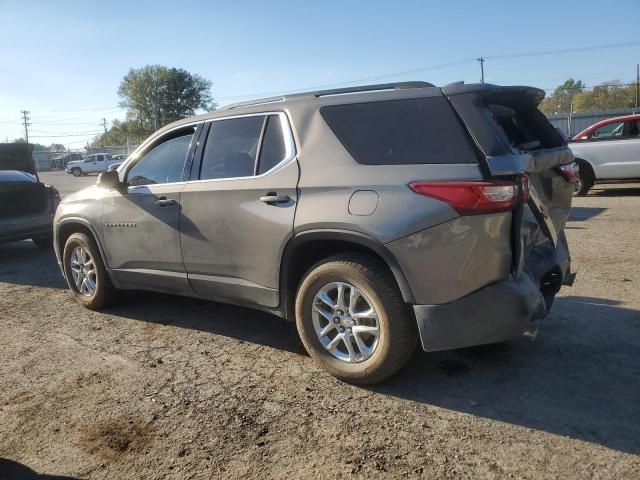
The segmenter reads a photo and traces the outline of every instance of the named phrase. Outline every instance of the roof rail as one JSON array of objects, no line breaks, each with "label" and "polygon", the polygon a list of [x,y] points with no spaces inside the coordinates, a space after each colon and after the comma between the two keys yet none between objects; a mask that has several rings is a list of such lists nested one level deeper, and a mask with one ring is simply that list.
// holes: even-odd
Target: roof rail
[{"label": "roof rail", "polygon": [[434,87],[435,85],[427,82],[419,81],[412,81],[410,82],[403,82],[358,86],[310,92],[317,97],[325,96],[368,92],[372,91],[391,90],[397,90],[410,89]]},{"label": "roof rail", "polygon": [[221,109],[230,109],[241,108],[266,104],[277,103],[284,101],[284,97],[280,96],[276,97],[272,97],[260,99],[256,99],[242,102],[235,103],[221,107]]}]

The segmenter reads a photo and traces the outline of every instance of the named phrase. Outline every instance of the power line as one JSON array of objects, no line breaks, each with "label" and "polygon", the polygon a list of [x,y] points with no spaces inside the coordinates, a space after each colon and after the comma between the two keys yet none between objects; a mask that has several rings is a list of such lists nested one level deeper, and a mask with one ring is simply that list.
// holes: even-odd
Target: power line
[{"label": "power line", "polygon": [[526,52],[522,53],[504,54],[486,56],[485,59],[499,59],[516,58],[538,56],[551,55],[587,51],[591,51],[616,48],[621,48],[633,46],[640,46],[640,41],[597,45],[593,46],[577,47],[572,48],[551,50]]},{"label": "power line", "polygon": [[101,130],[96,132],[87,133],[81,134],[77,134],[55,135],[32,135],[32,138],[56,138],[75,137],[82,136],[86,137],[101,134]]},{"label": "power line", "polygon": [[640,46],[640,41],[627,42],[561,49],[541,51],[535,51],[505,54],[488,55],[477,58],[468,58],[437,65],[428,66],[371,77],[335,83],[313,86],[290,90],[285,90],[228,96],[224,96],[216,97],[217,100],[222,100],[243,98],[260,97],[285,94],[292,94],[307,91],[311,91],[348,85],[356,83],[367,82],[385,79],[408,74],[438,69],[469,63],[475,60],[478,61],[482,60],[481,65],[482,69],[484,61],[491,59],[502,59],[526,57],[571,53],[583,51],[591,51],[616,48],[621,48],[633,46]]},{"label": "power line", "polygon": [[[55,131],[32,129],[31,132],[42,136],[43,134],[60,135],[67,135],[67,133],[65,132]],[[90,131],[86,131],[74,132],[73,134],[81,135],[82,134],[91,134],[95,132],[92,130]]]},{"label": "power line", "polygon": [[404,71],[391,73],[382,75],[335,83],[312,86],[303,88],[258,93],[241,95],[215,97],[216,100],[265,96],[277,95],[286,93],[291,94],[324,89],[328,88],[344,86],[356,83],[376,81],[403,75],[431,70],[440,69],[472,62],[474,59],[465,59],[436,65],[426,66]]}]

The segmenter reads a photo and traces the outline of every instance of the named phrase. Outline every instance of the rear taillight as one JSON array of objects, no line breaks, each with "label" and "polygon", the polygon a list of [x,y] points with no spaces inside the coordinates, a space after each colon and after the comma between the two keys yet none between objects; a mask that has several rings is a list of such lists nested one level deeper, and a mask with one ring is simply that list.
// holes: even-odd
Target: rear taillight
[{"label": "rear taillight", "polygon": [[528,177],[522,176],[518,182],[508,181],[465,181],[461,182],[451,181],[434,182],[428,181],[417,181],[410,184],[410,188],[416,193],[440,200],[447,203],[461,215],[475,215],[510,211],[529,198]]},{"label": "rear taillight", "polygon": [[579,167],[577,163],[571,161],[571,163],[559,166],[558,168],[560,173],[567,182],[572,183],[577,183],[579,180]]}]

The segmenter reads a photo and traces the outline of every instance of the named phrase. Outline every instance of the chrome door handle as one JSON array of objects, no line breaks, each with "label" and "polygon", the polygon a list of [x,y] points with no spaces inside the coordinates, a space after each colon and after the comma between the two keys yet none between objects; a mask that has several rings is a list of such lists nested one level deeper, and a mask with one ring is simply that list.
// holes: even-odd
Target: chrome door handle
[{"label": "chrome door handle", "polygon": [[163,207],[172,206],[177,204],[177,201],[174,199],[160,198],[155,200],[155,202],[158,206]]},{"label": "chrome door handle", "polygon": [[290,197],[287,195],[279,195],[271,192],[266,195],[260,197],[260,201],[269,204],[271,204],[286,203],[290,201]]}]

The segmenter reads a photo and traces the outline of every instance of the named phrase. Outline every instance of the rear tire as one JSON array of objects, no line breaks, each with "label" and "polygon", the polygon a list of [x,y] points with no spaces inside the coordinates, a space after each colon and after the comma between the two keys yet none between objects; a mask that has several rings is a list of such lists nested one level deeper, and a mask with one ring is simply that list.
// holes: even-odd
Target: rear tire
[{"label": "rear tire", "polygon": [[72,173],[74,177],[78,177],[82,176],[82,172],[80,168],[73,168],[72,171]]},{"label": "rear tire", "polygon": [[38,247],[42,249],[49,249],[53,247],[53,239],[52,235],[42,235],[44,236],[40,236],[34,237],[32,239],[33,243]]},{"label": "rear tire", "polygon": [[[98,248],[94,240],[83,233],[78,232],[70,235],[65,244],[63,255],[63,267],[68,285],[77,302],[89,309],[95,310],[108,306],[115,300],[117,292],[111,281],[104,265]],[[81,271],[84,265],[87,272]],[[87,277],[86,283],[82,283]]]},{"label": "rear tire", "polygon": [[[383,264],[373,258],[356,254],[343,254],[327,258],[313,266],[304,277],[297,292],[295,309],[297,328],[301,339],[310,356],[331,374],[341,380],[356,384],[375,384],[391,376],[403,366],[415,351],[417,339],[417,327],[408,307],[404,302],[395,281]],[[343,286],[342,303],[340,299],[339,286]],[[334,285],[336,294],[332,297],[330,292]],[[368,332],[377,327],[375,335]],[[320,330],[330,331],[323,336]],[[318,307],[325,313],[320,314]],[[336,342],[337,346],[329,347]]]},{"label": "rear tire", "polygon": [[578,159],[577,163],[579,167],[579,176],[580,180],[576,185],[575,196],[586,196],[588,192],[593,186],[595,182],[595,175],[590,165],[586,162],[579,160]]}]

